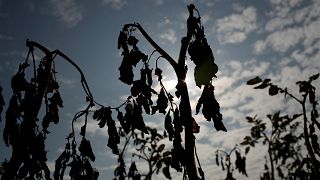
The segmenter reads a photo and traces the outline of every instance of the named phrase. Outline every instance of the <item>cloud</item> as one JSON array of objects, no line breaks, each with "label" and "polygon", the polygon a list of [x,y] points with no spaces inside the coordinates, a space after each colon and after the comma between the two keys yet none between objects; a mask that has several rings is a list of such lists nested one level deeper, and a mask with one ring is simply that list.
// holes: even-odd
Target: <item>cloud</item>
[{"label": "cloud", "polygon": [[249,32],[251,32],[257,28],[256,19],[257,14],[256,13],[256,8],[251,6],[243,10],[243,12],[239,14],[233,14],[229,16],[217,20],[217,26],[218,38],[220,42],[224,44],[231,43],[238,43],[242,42],[246,39]]},{"label": "cloud", "polygon": [[175,30],[171,29],[167,29],[164,33],[160,34],[160,39],[161,39],[165,42],[163,43],[167,42],[171,42],[169,43],[174,44],[177,40],[177,38]]},{"label": "cloud", "polygon": [[280,29],[282,29],[286,26],[291,24],[295,21],[293,19],[285,18],[275,17],[277,18],[274,18],[267,22],[266,26],[265,24],[265,29],[268,31],[272,31]]},{"label": "cloud", "polygon": [[70,28],[76,26],[83,18],[83,7],[74,0],[53,0],[49,1],[51,2],[53,9],[53,15],[59,18],[60,21],[64,23],[64,25],[65,25]]},{"label": "cloud", "polygon": [[103,4],[104,4],[111,7],[112,9],[119,10],[124,6],[127,5],[127,1],[125,0],[103,0]]},{"label": "cloud", "polygon": [[263,41],[263,40],[259,40],[255,42],[254,47],[254,53],[259,54],[264,50],[265,50],[266,46],[266,42]]},{"label": "cloud", "polygon": [[301,45],[305,46],[306,48],[312,46],[320,37],[320,18],[319,14],[320,4],[316,1],[313,3],[305,5],[301,3],[301,0],[297,0],[291,1],[286,0],[282,1],[274,0],[270,2],[273,7],[272,10],[267,13],[267,16],[271,18],[265,23],[264,30],[269,33],[264,40],[258,40],[254,45],[254,52],[258,54],[262,52],[266,47],[271,47],[275,51],[283,53],[296,46]]},{"label": "cloud", "polygon": [[268,44],[276,51],[282,52],[286,52],[290,47],[293,47],[299,43],[304,37],[304,33],[303,29],[299,28],[287,28],[287,29],[279,31],[277,31],[271,34],[267,37],[266,42]]}]

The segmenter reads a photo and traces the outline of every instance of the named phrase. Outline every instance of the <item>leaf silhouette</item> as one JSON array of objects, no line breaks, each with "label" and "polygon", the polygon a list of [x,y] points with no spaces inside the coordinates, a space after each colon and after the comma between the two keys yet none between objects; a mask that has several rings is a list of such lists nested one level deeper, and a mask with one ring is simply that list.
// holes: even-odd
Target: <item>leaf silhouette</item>
[{"label": "leaf silhouette", "polygon": [[247,80],[247,85],[254,85],[259,83],[262,82],[261,78],[257,76],[257,77],[254,78],[248,81]]},{"label": "leaf silhouette", "polygon": [[274,85],[270,85],[269,91],[269,95],[273,96],[278,94],[279,90],[279,88],[278,87]]},{"label": "leaf silhouette", "polygon": [[271,79],[265,79],[261,84],[253,88],[256,89],[264,89],[269,86],[269,81],[270,83]]},{"label": "leaf silhouette", "polygon": [[314,75],[308,78],[310,79],[308,80],[312,81],[317,80],[319,77],[320,73]]},{"label": "leaf silhouette", "polygon": [[199,58],[203,59],[201,63],[195,67],[194,72],[195,81],[197,86],[201,88],[201,85],[205,85],[209,84],[213,77],[216,77],[216,75],[215,75],[218,71],[218,67],[214,62],[214,58],[210,47],[209,46],[205,48],[206,50],[206,52]]},{"label": "leaf silhouette", "polygon": [[209,85],[205,85],[205,86],[201,95],[196,106],[196,113],[200,113],[199,112],[202,105],[202,112],[207,121],[211,121],[212,120],[217,131],[218,130],[227,131],[223,123],[222,122],[222,115],[220,112],[220,106],[218,102],[216,100],[214,94],[214,85],[213,87],[210,83]]}]

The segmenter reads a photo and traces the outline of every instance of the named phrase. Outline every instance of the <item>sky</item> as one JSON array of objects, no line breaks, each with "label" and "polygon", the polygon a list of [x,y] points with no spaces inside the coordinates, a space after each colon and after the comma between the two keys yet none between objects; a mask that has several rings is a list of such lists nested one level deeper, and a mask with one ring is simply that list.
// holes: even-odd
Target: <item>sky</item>
[{"label": "sky", "polygon": [[[214,153],[218,149],[229,150],[249,133],[250,127],[244,117],[256,115],[264,120],[266,115],[279,111],[292,114],[300,110],[295,102],[280,95],[273,97],[268,96],[267,91],[255,90],[246,85],[246,81],[254,77],[269,78],[281,87],[288,87],[292,93],[298,95],[298,88],[294,82],[301,80],[305,80],[310,76],[320,72],[320,0],[180,0],[173,1],[167,0],[138,0],[134,1],[124,0],[49,0],[45,1],[31,0],[0,0],[0,84],[3,88],[4,99],[7,105],[11,96],[10,79],[17,70],[19,64],[25,60],[28,50],[25,45],[26,39],[37,42],[52,50],[58,49],[75,61],[85,74],[94,98],[106,106],[119,106],[130,93],[130,87],[119,81],[119,67],[122,59],[121,53],[117,48],[118,35],[124,24],[138,22],[160,46],[176,59],[179,51],[181,38],[186,35],[186,21],[188,14],[186,6],[193,2],[200,13],[207,40],[213,51],[219,71],[213,82],[216,98],[220,104],[223,121],[229,132],[217,132],[211,123],[207,122],[201,114],[194,116],[201,128],[200,133],[195,135],[198,154],[207,179],[223,179],[227,174],[215,165]],[[76,70],[59,57],[55,62],[61,95],[64,100],[64,108],[60,110],[60,123],[49,127],[50,133],[47,140],[48,162],[50,169],[54,170],[54,161],[64,148],[65,138],[70,131],[72,118],[75,113],[85,107],[85,96],[80,83],[80,77]],[[97,159],[93,165],[100,170],[100,179],[112,179],[113,170],[117,163],[117,159],[107,147],[107,129],[99,129],[96,121],[89,119],[88,136],[92,143]],[[251,150],[247,157],[247,170],[249,177],[247,178],[235,172],[234,177],[238,179],[258,179],[263,167],[266,148],[260,146]],[[187,80],[193,113],[202,91],[195,84],[193,78],[193,64],[188,58],[187,63],[189,69]],[[170,65],[161,60],[160,66],[164,71],[164,83],[167,89],[174,94],[176,81]],[[154,117],[146,117],[148,126],[163,128],[163,115]],[[3,141],[0,141],[0,161],[10,157],[10,148],[5,146]],[[140,38],[139,47],[149,55],[154,49],[137,33]],[[0,124],[0,134],[4,129],[5,109]],[[320,82],[316,80],[315,86],[319,95]],[[82,125],[83,121],[79,120],[76,124],[77,131]],[[154,89],[159,90],[159,86],[154,78]],[[42,54],[38,51],[35,59],[41,58]]]}]

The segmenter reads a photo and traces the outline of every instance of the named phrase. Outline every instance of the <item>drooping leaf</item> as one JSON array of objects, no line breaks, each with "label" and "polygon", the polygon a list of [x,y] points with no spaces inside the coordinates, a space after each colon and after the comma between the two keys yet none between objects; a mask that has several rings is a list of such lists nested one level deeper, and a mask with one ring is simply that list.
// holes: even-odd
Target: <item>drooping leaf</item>
[{"label": "drooping leaf", "polygon": [[[209,84],[213,77],[217,77],[215,75],[218,71],[218,67],[214,62],[214,58],[213,53],[210,47],[207,42],[206,38],[204,38],[203,31],[203,29],[199,28],[196,29],[200,32],[195,34],[195,40],[191,42],[188,48],[188,52],[191,57],[191,59],[195,64],[196,66],[194,70],[194,75],[195,81],[197,86],[201,88],[201,85],[205,85]],[[190,19],[189,17],[188,22],[197,22],[198,20],[192,18]],[[196,27],[199,26],[193,23],[190,24],[194,24],[194,25],[190,25],[193,27],[195,25]]]},{"label": "drooping leaf", "polygon": [[118,38],[118,47],[117,45],[118,49],[119,49],[123,47],[125,45],[126,45],[127,40],[127,36],[125,32],[124,31],[120,31]]},{"label": "drooping leaf", "polygon": [[136,66],[139,61],[141,60],[146,61],[148,58],[148,56],[140,51],[138,48],[133,48],[129,53],[129,61],[131,65]]},{"label": "drooping leaf", "polygon": [[173,125],[172,124],[172,120],[170,115],[170,111],[169,111],[166,116],[165,118],[165,122],[164,124],[165,128],[169,135],[169,140],[172,141],[174,133]]},{"label": "drooping leaf", "polygon": [[145,97],[143,94],[139,94],[136,100],[137,100],[137,104],[140,106],[143,106],[144,109],[146,114],[150,114],[150,107],[149,102]]},{"label": "drooping leaf", "polygon": [[63,101],[61,97],[59,92],[57,90],[52,96],[52,97],[47,99],[53,104],[57,104],[59,107],[63,107]]},{"label": "drooping leaf", "polygon": [[259,78],[261,77],[259,77],[258,76],[254,78],[249,80],[248,82],[247,80],[247,85],[254,85],[259,83],[263,81]]},{"label": "drooping leaf", "polygon": [[197,133],[196,134],[200,132],[200,127],[196,122],[194,118],[192,118],[193,125],[192,123],[192,125],[193,133]]},{"label": "drooping leaf", "polygon": [[218,130],[227,131],[223,123],[222,122],[222,115],[220,112],[220,106],[216,99],[215,100],[214,91],[214,86],[213,86],[210,84],[209,84],[204,87],[204,88],[200,98],[196,106],[196,112],[197,114],[200,110],[201,106],[203,106],[202,108],[202,112],[205,118],[209,121],[211,121],[212,120],[217,131]]},{"label": "drooping leaf", "polygon": [[90,161],[95,161],[95,156],[92,150],[91,144],[90,141],[86,140],[88,139],[83,138],[81,142],[79,148],[79,152],[80,150],[81,155],[89,157],[92,160]]},{"label": "drooping leaf", "polygon": [[176,132],[181,133],[183,130],[181,117],[180,119],[180,112],[178,108],[176,108],[174,112],[174,118],[173,120],[174,128]]},{"label": "drooping leaf", "polygon": [[148,134],[148,132],[145,124],[143,118],[142,114],[142,110],[141,108],[138,104],[134,103],[133,121],[133,125],[132,123],[133,129],[137,129],[147,134]]},{"label": "drooping leaf", "polygon": [[269,95],[273,96],[278,94],[279,90],[279,88],[278,87],[274,85],[270,85],[269,91]]},{"label": "drooping leaf", "polygon": [[123,57],[123,58],[122,62],[119,68],[120,74],[119,80],[120,80],[125,83],[129,85],[131,85],[133,81],[134,73],[133,75],[133,70],[132,66],[130,62],[129,55],[128,53],[124,52]]},{"label": "drooping leaf", "polygon": [[250,150],[250,146],[247,146],[245,149],[245,154],[247,154]]},{"label": "drooping leaf", "polygon": [[309,77],[309,80],[312,81],[317,80],[319,77],[320,73],[313,75]]},{"label": "drooping leaf", "polygon": [[299,114],[294,114],[292,118],[292,120],[296,119],[302,115],[301,113]]},{"label": "drooping leaf", "polygon": [[219,121],[214,121],[214,126],[217,131],[221,130],[222,131],[227,132],[227,130],[222,121],[220,120],[221,121],[217,120]]},{"label": "drooping leaf", "polygon": [[195,67],[194,71],[194,75],[195,81],[197,86],[201,88],[201,85],[208,85],[212,79],[212,78],[217,76],[214,74],[216,74],[218,70],[218,66],[209,58],[209,59],[204,61],[204,62],[199,65]]},{"label": "drooping leaf", "polygon": [[155,71],[155,75],[158,76],[158,81],[161,81],[162,79],[162,70],[160,68],[156,68]]},{"label": "drooping leaf", "polygon": [[253,88],[256,89],[263,89],[269,86],[269,81],[270,83],[271,79],[265,79],[261,84]]},{"label": "drooping leaf", "polygon": [[164,115],[166,113],[166,109],[168,106],[168,99],[165,93],[164,88],[161,88],[160,92],[158,96],[157,103],[157,105],[152,107],[152,114],[153,114],[157,111],[159,111],[159,113],[163,113]]},{"label": "drooping leaf", "polygon": [[84,136],[86,132],[86,125],[82,125],[84,126],[81,126],[80,133],[81,136]]},{"label": "drooping leaf", "polygon": [[169,171],[169,166],[167,166],[163,168],[162,171],[164,175],[167,179],[171,179],[170,170]]},{"label": "drooping leaf", "polygon": [[12,77],[11,82],[11,87],[14,92],[21,91],[25,91],[27,87],[28,82],[26,80],[24,76],[25,76],[24,73],[22,73],[18,72],[17,74]]},{"label": "drooping leaf", "polygon": [[137,170],[137,168],[135,162],[132,162],[129,169],[128,176],[130,178],[134,178],[135,174]]},{"label": "drooping leaf", "polygon": [[133,36],[129,36],[127,41],[128,45],[132,46],[136,46],[136,44],[140,41],[135,37]]}]

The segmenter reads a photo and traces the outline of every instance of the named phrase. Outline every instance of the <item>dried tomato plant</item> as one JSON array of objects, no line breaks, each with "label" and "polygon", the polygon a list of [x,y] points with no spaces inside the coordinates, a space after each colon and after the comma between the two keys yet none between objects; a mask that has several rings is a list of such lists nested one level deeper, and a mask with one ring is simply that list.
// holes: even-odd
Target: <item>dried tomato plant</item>
[{"label": "dried tomato plant", "polygon": [[[118,158],[118,165],[115,171],[115,179],[140,179],[143,175],[147,179],[151,179],[152,175],[161,171],[166,178],[171,179],[170,171],[171,167],[180,172],[184,171],[184,177],[188,176],[189,179],[204,179],[204,173],[201,167],[195,148],[195,139],[194,134],[199,132],[200,128],[192,115],[187,85],[185,80],[187,72],[186,59],[187,51],[195,65],[194,76],[196,84],[199,88],[204,87],[203,92],[198,102],[196,111],[197,115],[201,108],[204,116],[208,121],[212,121],[217,130],[227,131],[222,122],[219,103],[215,99],[212,79],[219,69],[214,62],[213,53],[205,37],[200,15],[194,4],[188,6],[189,16],[187,23],[187,35],[183,37],[179,57],[177,61],[173,59],[162,49],[157,45],[138,23],[124,25],[120,33],[118,41],[118,48],[122,50],[123,60],[119,68],[120,74],[119,80],[129,85],[131,94],[121,105],[114,107],[103,105],[94,100],[84,75],[79,66],[67,56],[58,50],[51,51],[47,48],[35,42],[27,40],[27,45],[29,52],[24,63],[20,64],[18,71],[11,79],[11,86],[13,93],[6,112],[6,118],[3,139],[6,145],[12,147],[12,155],[8,161],[3,162],[4,172],[1,178],[6,180],[17,179],[52,179],[48,168],[45,141],[49,133],[48,128],[52,123],[56,124],[60,122],[59,111],[63,106],[63,98],[60,94],[57,78],[57,72],[54,61],[58,56],[69,63],[79,72],[82,88],[86,95],[87,104],[85,108],[75,114],[72,120],[72,131],[67,135],[65,148],[55,162],[55,169],[52,177],[57,180],[64,178],[66,172],[71,179],[98,179],[99,173],[91,164],[96,159],[90,141],[86,136],[86,132],[89,114],[96,121],[99,128],[108,128],[108,140],[107,145]],[[158,67],[157,63],[160,58],[165,59],[173,68],[178,80],[175,95],[180,101],[179,106],[174,102],[174,98],[162,83],[162,76],[163,70]],[[137,151],[133,156],[146,161],[150,170],[143,174],[138,171],[135,161],[131,162],[130,169],[126,169],[125,156],[126,150],[130,141],[133,141]],[[151,68],[151,56],[140,51],[138,47],[139,40],[133,35],[137,29],[160,55],[156,60],[156,67]],[[143,113],[151,115],[159,113],[164,115],[164,134],[159,134],[157,130],[146,126]],[[140,71],[140,77],[136,79],[133,69],[140,61],[144,64]],[[157,76],[161,88],[159,92],[153,89],[153,75]],[[44,55],[40,62],[35,61],[34,54],[35,49],[40,50]],[[162,142],[167,137],[172,143],[172,150],[167,150]],[[74,128],[75,122],[80,119],[85,119],[79,131]],[[3,98],[0,93],[0,113],[4,104]],[[46,110],[43,115],[39,114],[40,109]],[[124,146],[121,150],[118,146],[124,141]],[[183,131],[185,135],[184,143],[181,136]],[[31,75],[30,79],[26,79],[28,71]],[[156,96],[156,103],[151,99]],[[117,121],[113,120],[116,114]]]},{"label": "dried tomato plant", "polygon": [[[195,64],[194,75],[194,79],[196,84],[199,88],[204,87],[196,108],[197,115],[202,107],[202,113],[207,120],[213,122],[216,130],[227,131],[222,121],[222,117],[219,104],[215,98],[214,93],[214,87],[212,84],[212,79],[218,71],[218,67],[215,63],[213,53],[205,37],[204,28],[201,23],[201,18],[199,13],[193,4],[188,5],[189,16],[187,22],[187,35],[182,38],[180,52],[177,62],[153,41],[140,24],[136,23],[132,24],[125,24],[120,32],[118,40],[118,49],[122,50],[123,59],[119,68],[120,74],[119,80],[131,86],[131,93],[134,103],[133,109],[137,107],[139,115],[143,106],[146,114],[151,114],[160,113],[165,115],[164,120],[164,127],[168,134],[169,140],[173,142],[173,148],[171,151],[172,161],[171,167],[180,172],[185,169],[185,175],[192,179],[204,179],[204,174],[201,168],[200,163],[196,164],[195,145],[195,138],[193,134],[199,132],[200,128],[192,116],[187,85],[185,80],[188,69],[185,63],[186,53],[189,53],[191,61]],[[179,106],[174,103],[174,96],[168,92],[162,82],[163,70],[158,67],[158,60],[161,58],[168,62],[174,70],[178,81],[175,94],[180,101]],[[150,68],[150,62],[151,56],[154,52],[149,55],[139,49],[138,45],[139,41],[135,35],[135,31],[139,31],[142,35],[150,44],[160,56],[156,61],[156,68]],[[156,75],[161,87],[160,92],[156,92],[152,87],[152,74]],[[140,79],[135,79],[134,68],[140,62],[144,64],[140,72]],[[152,95],[158,97],[154,106],[151,99]],[[181,135],[183,131],[185,135],[184,142],[184,147]],[[182,153],[189,158],[183,159]],[[136,128],[144,132],[144,128]],[[137,110],[133,110],[132,115]],[[164,173],[168,179],[169,176]]]}]

